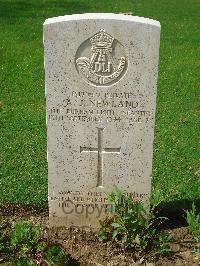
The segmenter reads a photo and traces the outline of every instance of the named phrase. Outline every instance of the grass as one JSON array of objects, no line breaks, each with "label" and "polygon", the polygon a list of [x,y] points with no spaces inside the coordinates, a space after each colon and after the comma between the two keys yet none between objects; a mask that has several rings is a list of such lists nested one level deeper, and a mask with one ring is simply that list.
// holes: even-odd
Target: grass
[{"label": "grass", "polygon": [[99,1],[89,0],[31,0],[0,0],[0,103],[1,115],[0,154],[1,158],[0,183],[0,203],[12,203],[33,204],[41,206],[47,204],[47,173],[46,150],[45,105],[43,60],[42,25],[46,18],[73,13],[102,12],[111,12],[115,13],[132,11],[134,15],[148,17],[159,20],[162,26],[158,88],[156,129],[155,136],[152,203],[182,200],[198,200],[200,193],[200,177],[195,174],[200,167],[198,150],[200,141],[199,136],[200,129],[199,116],[200,105],[198,88],[199,78],[199,62],[196,58],[199,52],[199,28],[200,4],[199,0],[116,0],[103,0]]}]

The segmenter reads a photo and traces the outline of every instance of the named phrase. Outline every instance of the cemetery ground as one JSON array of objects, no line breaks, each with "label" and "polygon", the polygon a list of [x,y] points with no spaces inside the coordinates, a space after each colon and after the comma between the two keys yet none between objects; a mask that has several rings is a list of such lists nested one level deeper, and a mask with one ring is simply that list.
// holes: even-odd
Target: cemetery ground
[{"label": "cemetery ground", "polygon": [[[126,13],[131,12],[135,15],[152,18],[161,22],[161,40],[158,82],[157,108],[153,168],[153,185],[151,201],[151,205],[157,205],[158,216],[164,216],[170,218],[165,226],[175,238],[172,248],[174,255],[170,258],[160,259],[156,265],[198,265],[193,249],[196,243],[188,232],[184,217],[184,210],[190,209],[194,201],[198,210],[200,199],[199,132],[200,128],[199,117],[199,96],[198,92],[199,76],[199,62],[197,58],[199,51],[198,11],[200,6],[198,0],[156,1],[152,0],[132,1],[79,1],[6,1],[0,0],[0,50],[1,72],[0,78],[1,90],[0,106],[1,110],[1,127],[0,146],[1,152],[0,191],[1,215],[3,219],[17,220],[21,217],[30,218],[44,226],[48,225],[47,194],[47,172],[44,81],[43,61],[42,25],[46,18],[68,14],[96,12]],[[58,233],[50,232],[50,240],[57,241],[65,247],[78,263],[90,262],[106,263],[110,262],[129,265],[131,261],[123,262],[131,259],[131,255],[114,248],[105,246],[92,234],[84,234],[76,232],[72,235],[62,229]]]}]

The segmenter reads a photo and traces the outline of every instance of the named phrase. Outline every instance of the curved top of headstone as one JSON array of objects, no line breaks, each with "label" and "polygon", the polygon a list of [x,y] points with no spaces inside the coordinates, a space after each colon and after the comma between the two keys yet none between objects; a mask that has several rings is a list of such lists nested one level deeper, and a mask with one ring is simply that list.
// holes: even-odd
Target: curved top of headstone
[{"label": "curved top of headstone", "polygon": [[107,20],[108,19],[113,20],[117,20],[132,21],[138,23],[149,24],[153,26],[161,27],[160,24],[160,22],[152,19],[142,17],[127,15],[122,14],[104,13],[87,13],[85,14],[78,14],[68,15],[50,18],[45,20],[44,25],[62,22],[69,21],[79,20],[98,19],[103,19]]}]

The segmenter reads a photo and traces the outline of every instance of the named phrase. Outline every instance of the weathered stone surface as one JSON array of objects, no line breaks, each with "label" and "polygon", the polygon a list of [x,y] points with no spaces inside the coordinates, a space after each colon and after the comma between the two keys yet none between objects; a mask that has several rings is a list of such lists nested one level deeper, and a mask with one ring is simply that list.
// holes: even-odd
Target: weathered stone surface
[{"label": "weathered stone surface", "polygon": [[152,158],[155,117],[157,68],[159,55],[160,24],[156,21],[148,19],[117,14],[83,14],[47,19],[44,24],[45,74],[47,112],[48,152],[48,169],[50,220],[52,225],[81,226],[90,226],[95,229],[98,225],[98,220],[103,214],[106,207],[106,193],[111,191],[115,185],[133,195],[136,200],[141,200],[148,203],[151,189]]}]

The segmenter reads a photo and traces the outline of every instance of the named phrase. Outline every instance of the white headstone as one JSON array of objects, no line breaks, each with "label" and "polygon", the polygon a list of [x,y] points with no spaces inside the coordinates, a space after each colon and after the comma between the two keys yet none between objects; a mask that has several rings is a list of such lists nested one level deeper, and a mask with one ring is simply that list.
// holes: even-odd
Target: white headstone
[{"label": "white headstone", "polygon": [[135,199],[148,203],[151,189],[152,160],[156,102],[156,92],[157,70],[159,55],[160,23],[156,21],[149,19],[119,14],[83,14],[81,15],[69,15],[45,20],[44,26],[45,70],[46,101],[47,109],[48,159],[49,201],[51,224],[55,226],[79,226],[97,228],[99,219],[103,217],[107,204],[106,193],[111,192],[116,185],[126,193],[131,193]]}]

